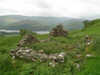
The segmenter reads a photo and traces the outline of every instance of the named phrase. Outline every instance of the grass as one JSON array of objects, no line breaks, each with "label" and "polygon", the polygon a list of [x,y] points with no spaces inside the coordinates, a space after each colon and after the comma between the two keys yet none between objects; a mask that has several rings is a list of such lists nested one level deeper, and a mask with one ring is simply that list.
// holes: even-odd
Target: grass
[{"label": "grass", "polygon": [[[83,30],[75,31],[70,32],[68,36],[69,37],[55,37],[57,38],[51,37],[51,40],[47,42],[37,43],[30,46],[32,49],[37,50],[41,50],[41,49],[45,51],[45,53],[49,54],[52,53],[66,52],[69,52],[69,54],[66,58],[65,56],[65,61],[62,65],[62,63],[58,63],[55,67],[48,66],[49,61],[45,62],[38,62],[40,61],[33,62],[25,60],[16,59],[16,60],[11,59],[11,56],[10,58],[9,53],[11,49],[15,49],[17,44],[21,38],[20,36],[0,36],[0,75],[100,75],[100,42],[100,24],[99,26],[100,22],[99,20],[98,23],[94,23],[92,27],[91,25],[90,27]],[[81,52],[81,54],[83,54],[85,53],[84,38],[87,34],[92,37],[92,38],[95,43],[93,43],[91,47],[89,49],[90,53],[91,53],[96,57],[86,58],[82,64],[81,69],[80,71],[76,69],[73,63],[78,60],[80,60],[75,58],[75,52]],[[48,39],[48,34],[44,35],[36,35],[36,37],[40,40]]]}]

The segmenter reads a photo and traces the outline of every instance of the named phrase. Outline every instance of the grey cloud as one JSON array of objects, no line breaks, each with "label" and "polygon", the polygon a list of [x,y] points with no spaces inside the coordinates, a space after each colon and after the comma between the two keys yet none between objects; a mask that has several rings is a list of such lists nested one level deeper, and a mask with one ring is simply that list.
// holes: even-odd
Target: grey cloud
[{"label": "grey cloud", "polygon": [[43,1],[39,0],[37,4],[38,7],[41,8],[45,8],[43,9],[47,8],[51,8],[51,5],[50,5],[46,2],[42,0]]},{"label": "grey cloud", "polygon": [[86,17],[95,16],[100,14],[100,0],[74,0],[76,1],[72,0],[0,0],[0,15],[3,14],[7,14],[11,13],[12,15],[12,13],[17,14],[31,16],[58,16],[56,17],[60,16],[73,17],[77,18],[82,17]]}]

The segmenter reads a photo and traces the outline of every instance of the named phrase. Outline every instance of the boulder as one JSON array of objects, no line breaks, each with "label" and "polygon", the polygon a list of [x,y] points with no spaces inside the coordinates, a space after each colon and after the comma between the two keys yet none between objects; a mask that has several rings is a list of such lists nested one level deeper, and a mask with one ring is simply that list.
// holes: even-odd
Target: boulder
[{"label": "boulder", "polygon": [[86,54],[85,58],[86,56],[87,58],[90,57],[96,57],[94,55],[90,54]]},{"label": "boulder", "polygon": [[10,54],[12,57],[16,57],[26,59],[32,59],[32,53],[31,55],[32,49],[26,48],[21,47],[20,49],[19,47],[19,51],[16,47],[16,49],[11,51]]},{"label": "boulder", "polygon": [[60,53],[50,54],[48,58],[49,60],[57,62],[64,62],[64,57],[67,55],[63,52]]}]

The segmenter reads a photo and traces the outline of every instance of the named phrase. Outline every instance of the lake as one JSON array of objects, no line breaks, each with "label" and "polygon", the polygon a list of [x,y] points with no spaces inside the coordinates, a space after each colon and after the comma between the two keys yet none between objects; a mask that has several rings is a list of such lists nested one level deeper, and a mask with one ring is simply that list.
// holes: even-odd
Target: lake
[{"label": "lake", "polygon": [[[10,33],[8,34],[13,33],[19,33],[19,30],[12,30],[0,29],[0,33]],[[32,31],[35,32],[38,34],[48,34],[50,32],[48,31]]]}]

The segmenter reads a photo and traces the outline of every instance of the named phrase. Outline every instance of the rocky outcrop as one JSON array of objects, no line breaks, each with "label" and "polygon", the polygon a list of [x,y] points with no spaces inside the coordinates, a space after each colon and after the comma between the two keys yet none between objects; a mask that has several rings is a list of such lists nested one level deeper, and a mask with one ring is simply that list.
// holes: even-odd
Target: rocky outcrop
[{"label": "rocky outcrop", "polygon": [[50,35],[55,37],[60,36],[64,36],[64,37],[68,35],[68,31],[64,30],[63,26],[60,24],[61,25],[57,25],[55,28],[54,27],[50,33]]}]

